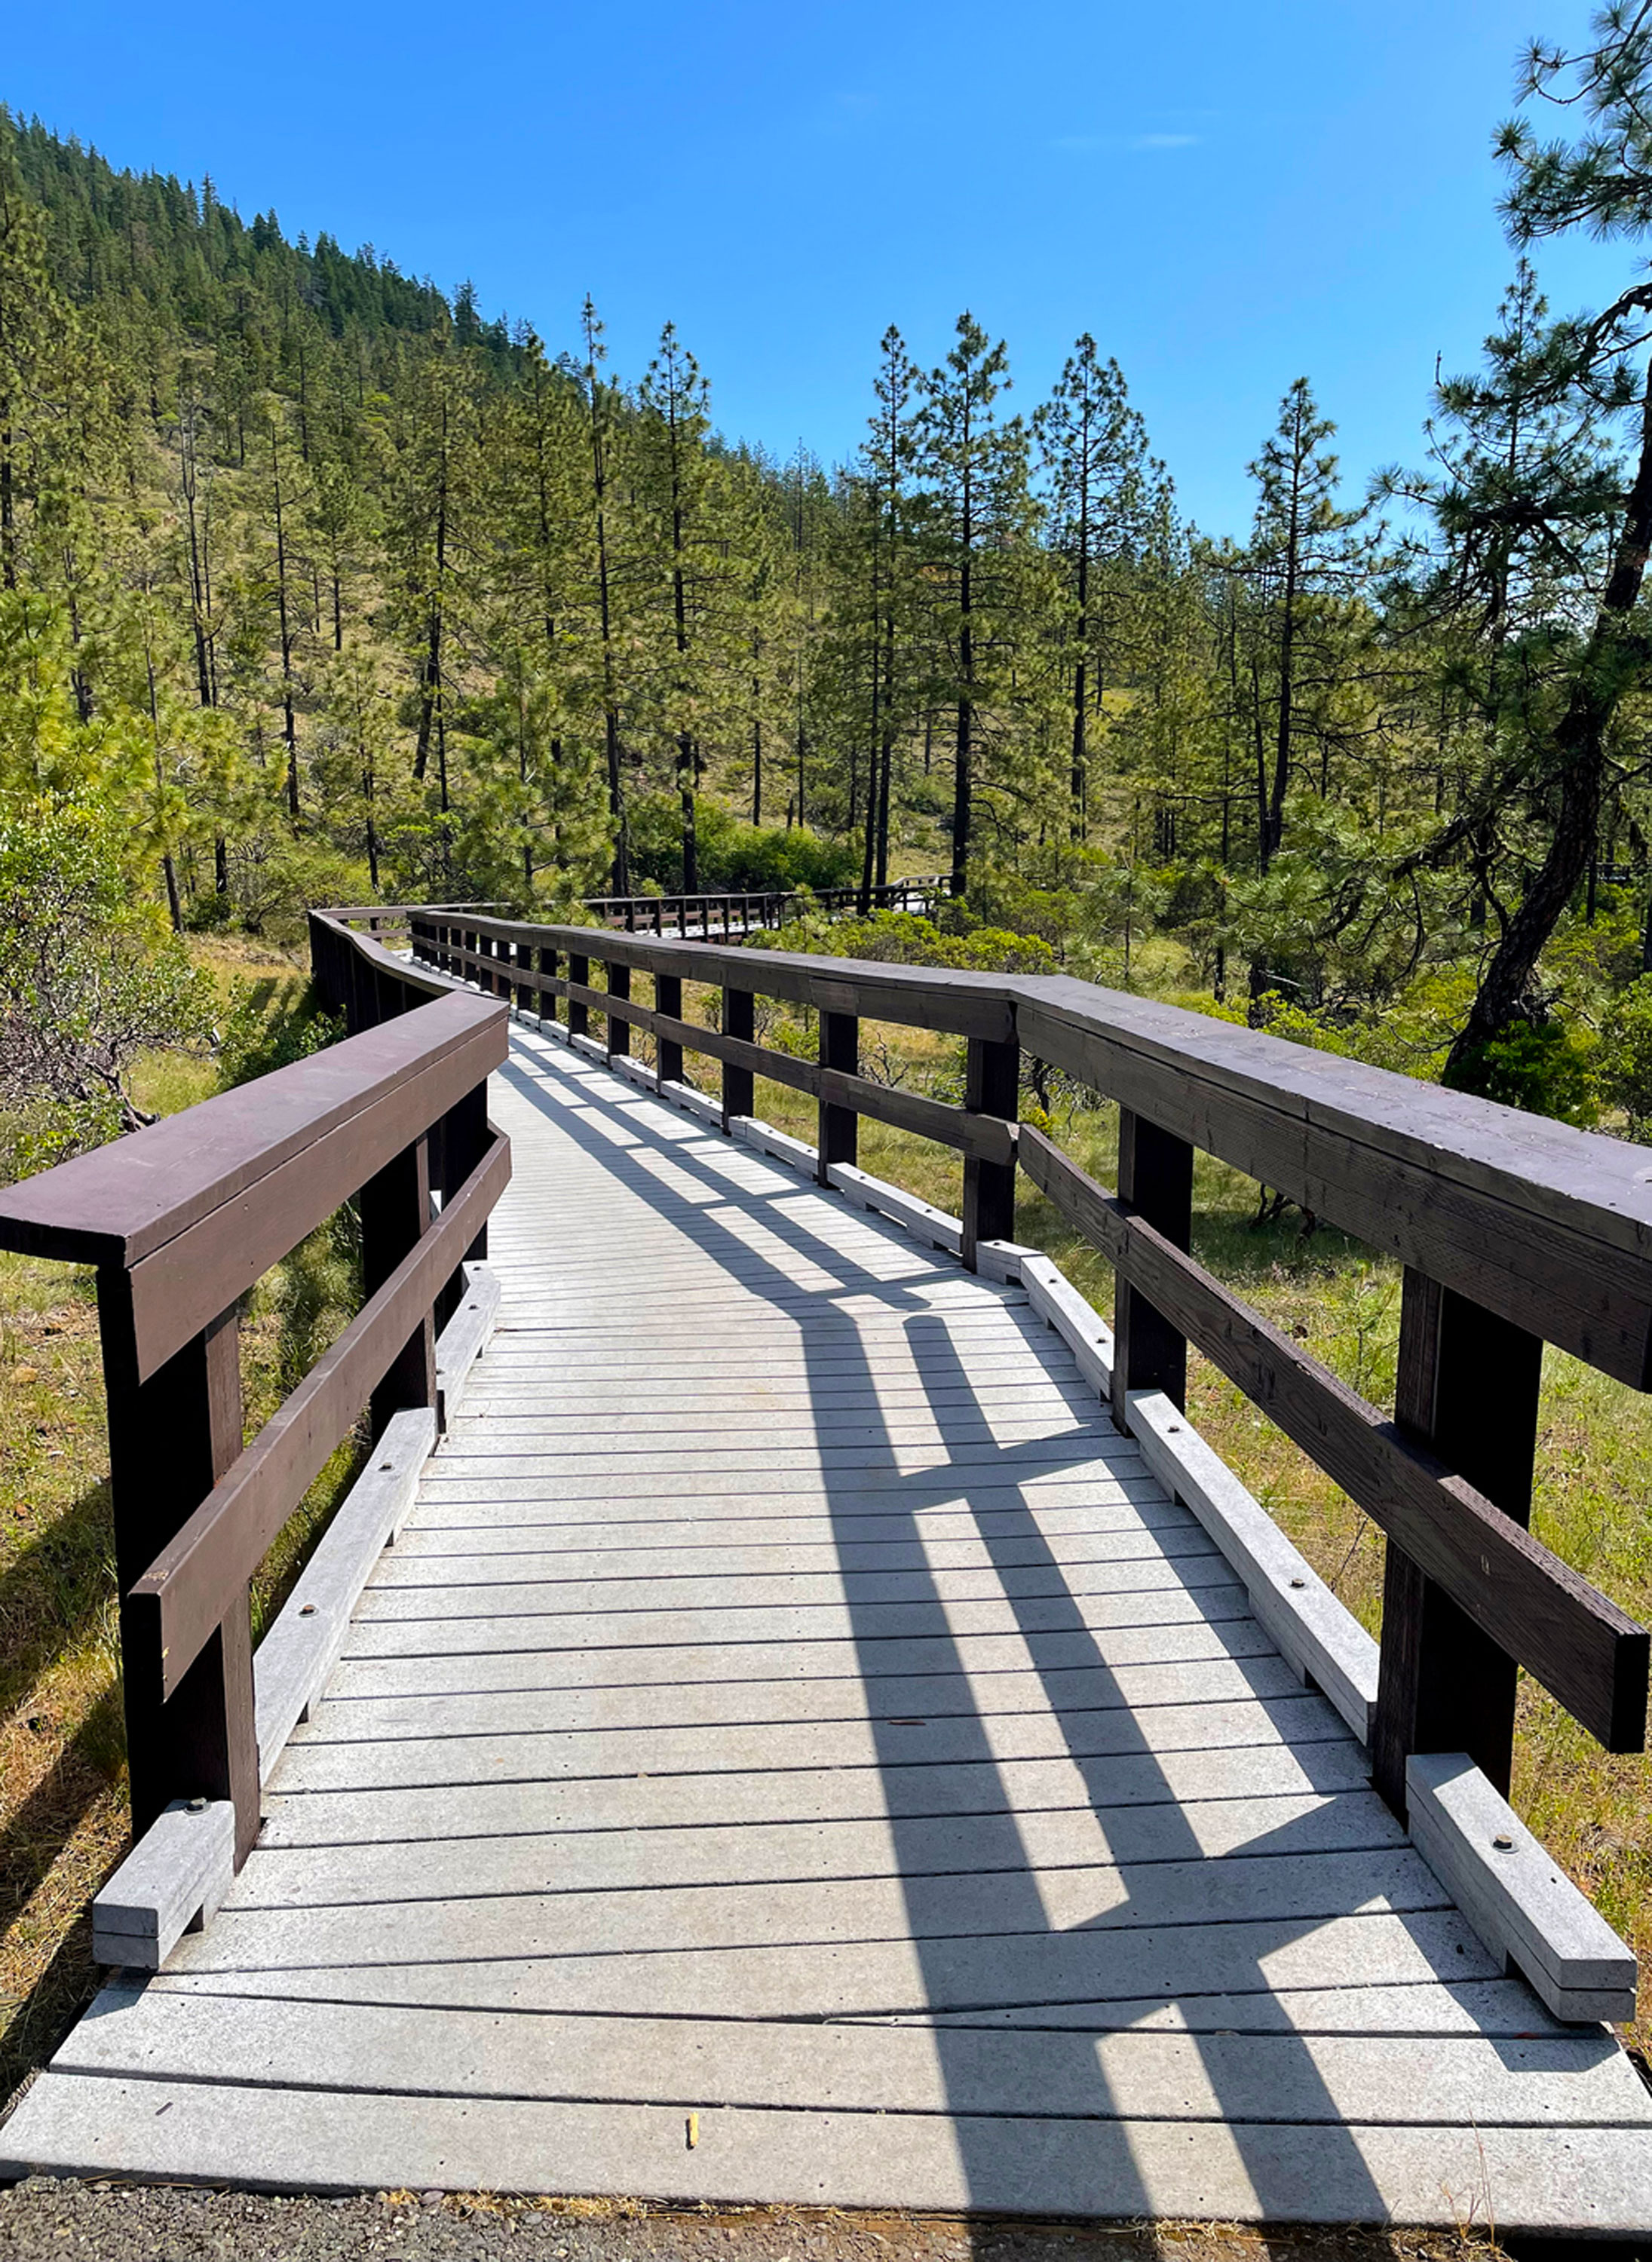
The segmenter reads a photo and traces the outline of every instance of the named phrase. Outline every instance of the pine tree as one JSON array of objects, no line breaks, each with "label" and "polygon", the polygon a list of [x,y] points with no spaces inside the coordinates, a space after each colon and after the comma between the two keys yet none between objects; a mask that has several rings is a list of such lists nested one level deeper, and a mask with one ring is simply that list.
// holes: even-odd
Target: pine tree
[{"label": "pine tree", "polygon": [[967,312],[957,318],[956,343],[943,364],[922,379],[915,460],[926,566],[942,600],[938,618],[943,671],[934,694],[955,714],[951,861],[952,892],[962,896],[969,885],[974,823],[974,772],[991,688],[1007,678],[1013,564],[1031,523],[1026,432],[1020,420],[1001,417],[996,405],[1009,384],[1007,352]]},{"label": "pine tree", "polygon": [[1065,569],[1070,646],[1071,838],[1081,844],[1089,831],[1090,715],[1100,707],[1107,676],[1106,652],[1109,608],[1098,584],[1138,556],[1145,537],[1150,500],[1150,477],[1145,427],[1129,404],[1125,384],[1116,361],[1101,362],[1094,340],[1086,333],[1076,343],[1049,402],[1037,412],[1034,423],[1050,494],[1050,544]]},{"label": "pine tree", "polygon": [[627,820],[621,764],[618,662],[610,519],[610,462],[612,450],[616,406],[612,390],[601,373],[606,356],[602,324],[588,294],[581,313],[585,356],[581,376],[587,410],[590,468],[589,498],[597,599],[601,692],[609,807],[614,847],[610,882],[615,896],[629,896],[631,882]]},{"label": "pine tree", "polygon": [[707,518],[711,472],[705,445],[710,430],[709,387],[691,353],[682,347],[673,323],[667,322],[638,395],[653,475],[654,507],[662,532],[655,547],[662,553],[668,574],[670,659],[664,688],[665,727],[675,746],[675,780],[681,813],[682,886],[690,894],[701,889],[695,806],[702,761],[696,724],[706,703],[701,616],[708,602],[707,586],[717,573]]},{"label": "pine tree", "polygon": [[[1597,529],[1609,542],[1608,565],[1587,631],[1578,637],[1539,756],[1556,805],[1544,854],[1483,969],[1471,1010],[1450,1051],[1446,1079],[1472,1087],[1484,1084],[1499,1043],[1520,1019],[1541,1016],[1533,987],[1539,958],[1596,856],[1612,728],[1623,703],[1652,674],[1652,648],[1637,617],[1652,541],[1652,361],[1646,348],[1652,284],[1635,281],[1598,314],[1557,325],[1535,348],[1542,374],[1529,398],[1566,414],[1583,442],[1581,461],[1562,446],[1540,443],[1519,487],[1519,504],[1555,535]],[[1652,228],[1652,22],[1645,10],[1612,6],[1593,17],[1594,44],[1574,54],[1535,47],[1526,60],[1525,94],[1578,108],[1588,123],[1577,139],[1541,143],[1525,119],[1503,128],[1498,152],[1511,177],[1503,210],[1517,245],[1583,229],[1598,238],[1644,241]],[[1627,427],[1629,460],[1608,502],[1587,437],[1597,415]],[[1460,539],[1498,509],[1497,490],[1472,465],[1450,499]],[[1509,356],[1500,373],[1504,414],[1535,374],[1531,352]]]}]

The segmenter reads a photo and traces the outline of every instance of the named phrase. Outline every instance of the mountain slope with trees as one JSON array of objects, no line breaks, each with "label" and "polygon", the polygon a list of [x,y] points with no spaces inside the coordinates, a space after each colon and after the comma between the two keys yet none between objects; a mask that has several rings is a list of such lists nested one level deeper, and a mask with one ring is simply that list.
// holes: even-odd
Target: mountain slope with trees
[{"label": "mountain slope with trees", "polygon": [[[485,897],[560,911],[596,890],[855,880],[949,863],[959,900],[952,915],[1042,936],[1079,971],[1167,987],[1300,1036],[1581,1118],[1606,1093],[1643,1120],[1620,1032],[1652,948],[1643,577],[1652,536],[1652,287],[1636,279],[1602,313],[1555,319],[1527,261],[1530,246],[1577,227],[1638,242],[1652,226],[1643,105],[1652,73],[1645,12],[1615,11],[1581,54],[1532,54],[1522,117],[1501,134],[1517,270],[1479,372],[1440,383],[1416,472],[1392,471],[1363,499],[1340,481],[1331,417],[1299,377],[1252,463],[1256,512],[1244,540],[1215,540],[1187,524],[1117,365],[1082,336],[1045,402],[1018,407],[1008,349],[966,313],[939,364],[926,368],[892,327],[869,356],[867,438],[853,463],[777,462],[719,436],[709,379],[671,322],[635,384],[610,370],[597,309],[570,310],[570,351],[328,236],[288,242],[272,213],[243,222],[211,186],[122,172],[40,125],[0,115],[0,796],[7,812],[95,810],[160,927],[278,929],[315,897]],[[1570,137],[1546,143],[1531,121],[1561,99]]]}]

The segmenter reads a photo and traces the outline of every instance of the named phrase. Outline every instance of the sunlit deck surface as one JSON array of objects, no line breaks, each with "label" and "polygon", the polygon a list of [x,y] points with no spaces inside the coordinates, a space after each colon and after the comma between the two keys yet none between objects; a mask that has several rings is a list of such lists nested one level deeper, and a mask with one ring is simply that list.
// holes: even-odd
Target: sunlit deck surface
[{"label": "sunlit deck surface", "polygon": [[363,1594],[343,1665],[271,1779],[263,1836],[220,1913],[146,1985],[107,1989],[25,2106],[32,2158],[68,2168],[323,2187],[483,2187],[1125,2217],[1486,2222],[1605,2230],[1652,2222],[1652,2099],[1605,2029],[1557,2026],[1521,1981],[1504,1976],[1369,1786],[1364,1748],[1273,1649],[1222,1554],[1152,1477],[1028,1303],[526,1028],[494,1092],[516,1173],[491,1232],[501,1322],[404,1531]]}]

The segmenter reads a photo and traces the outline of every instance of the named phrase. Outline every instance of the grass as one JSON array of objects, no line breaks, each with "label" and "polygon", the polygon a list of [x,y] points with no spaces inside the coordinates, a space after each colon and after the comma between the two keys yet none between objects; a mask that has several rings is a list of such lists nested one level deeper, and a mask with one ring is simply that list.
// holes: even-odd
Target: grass
[{"label": "grass", "polygon": [[[1194,1251],[1211,1271],[1369,1401],[1393,1410],[1402,1275],[1396,1262],[1323,1226],[1306,1235],[1297,1211],[1258,1222],[1261,1189],[1240,1173],[1203,1155],[1195,1162]],[[1532,1526],[1547,1545],[1640,1619],[1652,1623],[1652,1520],[1645,1505],[1652,1473],[1652,1401],[1550,1347],[1544,1361]],[[1625,2040],[1652,2054],[1652,1760],[1605,1754],[1536,1682],[1520,1676],[1512,1803],[1561,1864],[1636,1950],[1643,1973],[1639,2014]],[[1188,1415],[1367,1630],[1381,1632],[1383,1548],[1381,1532],[1327,1477],[1208,1361],[1190,1358]],[[961,1206],[961,1160],[934,1143],[862,1118],[858,1133],[861,1166],[955,1215]],[[1023,1177],[1017,1191],[1016,1239],[1049,1253],[1102,1315],[1110,1316],[1114,1280],[1107,1263]],[[962,1046],[924,1032],[864,1023],[862,1050],[914,1088],[961,1099]],[[1105,1185],[1115,1177],[1116,1110],[1057,1105],[1050,1135]],[[815,1103],[791,1087],[759,1081],[755,1112],[777,1127],[813,1142]],[[787,1039],[812,1055],[805,1032],[770,1007],[768,1043]],[[689,1017],[713,1022],[714,993],[702,991]],[[689,1072],[710,1089],[715,1064],[701,1058]]]},{"label": "grass", "polygon": [[[93,1988],[88,1904],[126,1847],[128,1823],[105,1424],[93,1273],[88,1270],[0,1254],[0,2101],[49,2050]],[[242,1311],[242,1358],[247,1434],[252,1436],[343,1327],[358,1300],[352,1221],[343,1213],[318,1229],[254,1289]],[[280,1604],[353,1473],[360,1446],[354,1438],[340,1448],[263,1565],[252,1595],[255,1639]],[[215,1091],[219,1074],[212,1059],[169,1053],[143,1063],[135,1084],[140,1104],[158,1113],[177,1112]],[[292,963],[248,944],[213,942],[200,953],[224,986],[254,984],[276,1008],[303,984]]]}]

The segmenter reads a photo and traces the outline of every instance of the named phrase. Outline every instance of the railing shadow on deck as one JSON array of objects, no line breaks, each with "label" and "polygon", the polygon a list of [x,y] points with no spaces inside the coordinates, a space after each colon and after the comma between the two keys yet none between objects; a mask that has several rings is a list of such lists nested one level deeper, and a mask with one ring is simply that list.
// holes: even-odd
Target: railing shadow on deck
[{"label": "railing shadow on deck", "polygon": [[[882,1464],[835,1479],[823,1460],[822,1487],[841,1563],[870,1492],[923,1563],[923,1513],[953,1502],[970,1516],[994,1567],[1046,1574],[1038,1594],[1012,1576],[1002,1581],[1027,1656],[1071,1761],[1100,1806],[1102,1770],[1134,1757],[1149,1780],[1134,1805],[1157,1810],[1164,1836],[1145,1871],[1124,1852],[1109,1851],[1123,1895],[1100,1927],[1052,1927],[989,1723],[992,1675],[966,1663],[932,1575],[913,1610],[923,1624],[892,1636],[852,1572],[844,1574],[846,1607],[881,1789],[867,1812],[885,1813],[952,2128],[970,2188],[1002,2190],[1004,2148],[1029,2143],[1040,2101],[1030,2093],[1021,2119],[981,2101],[976,2035],[995,2011],[1066,2002],[1129,2004],[1141,2019],[1199,1993],[1248,1996],[1278,2046],[1280,2093],[1336,2143],[1340,2116],[1305,2045],[1283,2013],[1267,2014],[1276,1988],[1267,1969],[1332,1918],[1355,1915],[1372,1893],[1352,1847],[1336,1892],[1300,1920],[1252,1920],[1227,1926],[1230,1960],[1219,1973],[1180,1968],[1174,1941],[1157,1943],[1165,1981],[1158,1991],[1108,1979],[1109,1962],[1140,1967],[1143,1934],[1124,1920],[1139,1891],[1167,1862],[1208,1865],[1217,1897],[1223,1863],[1296,1856],[1289,1825],[1216,1856],[1206,1855],[1026,1499],[1011,1487],[1033,1455],[1009,1444],[985,1459],[905,1474],[886,1425],[871,1415]],[[603,1097],[549,1060],[530,1071],[514,1060],[504,1077],[637,1198],[672,1221],[717,1263],[735,1263],[746,1293],[775,1296],[783,1319],[799,1318],[812,1400],[833,1396],[857,1378],[874,1402],[878,1375],[852,1315],[826,1334],[800,1313],[796,1281],[736,1229],[731,1210],[759,1210],[768,1235],[834,1278],[819,1292],[822,1315],[845,1295],[906,1318],[926,1344],[925,1390],[974,1388],[949,1325],[923,1288],[957,1271],[948,1257],[895,1280],[863,1271],[834,1237],[835,1218],[798,1215],[799,1185],[776,1171],[774,1192],[754,1200],[685,1140],[672,1147],[678,1168],[697,1171],[718,1202],[712,1213],[667,1186],[626,1146],[570,1123],[570,1100],[583,1109]],[[1040,2081],[1086,2100],[1054,2115],[1082,2145],[1120,2216],[1153,2215],[1154,2197],[1130,2149],[1130,2100],[1111,2096],[1092,2028],[1038,2028]],[[968,1873],[936,1869],[926,1842],[940,1816],[913,1802],[911,1783],[929,1770],[910,1730],[938,1708],[954,1732],[947,1765],[978,1767],[997,1784],[997,1797],[968,1809],[974,1828]],[[1301,2172],[1280,2173],[1253,2079],[1237,2088],[1225,2038],[1188,2035],[1265,2214],[1284,2215],[1302,2207]],[[1350,2216],[1381,2215],[1381,2196],[1349,2133],[1320,2167],[1346,2195]],[[1395,1923],[1415,1934],[1418,1963],[1451,1985],[1459,1942],[1437,1916],[1398,1914]],[[959,1911],[981,1880],[989,1880],[995,1903],[989,1937],[971,1937]],[[933,1661],[891,1675],[889,1651],[923,1639]],[[1239,1681],[1257,1680],[1265,1704],[1270,1680],[1226,1637]],[[889,2006],[870,2001],[844,2007],[845,2018],[875,2018]],[[621,1087],[609,1101],[622,1120],[638,1095]],[[905,1236],[856,1219],[856,1227],[900,1247]],[[1038,1353],[1055,1339],[1029,1325],[1024,1339]],[[1049,1950],[1064,1944],[1082,1950],[1052,1970]],[[1105,1716],[1111,1735],[1084,1734]]]},{"label": "railing shadow on deck", "polygon": [[[1183,1405],[1189,1342],[1258,1403],[1375,1523],[1388,1539],[1381,1691],[1373,1733],[1376,1784],[1403,1819],[1411,1754],[1462,1750],[1504,1796],[1511,1779],[1518,1668],[1528,1669],[1610,1751],[1645,1748],[1648,1632],[1529,1535],[1541,1347],[1547,1339],[1640,1390],[1652,1385],[1652,1177],[1644,1149],[1067,977],[1005,977],[602,933],[404,906],[414,961],[586,1034],[601,1016],[610,1055],[625,1055],[635,1027],[654,1037],[660,1084],[678,1082],[689,1049],[721,1063],[723,1120],[750,1115],[758,1074],[816,1099],[819,1178],[854,1163],[862,1115],[951,1146],[963,1158],[963,1261],[972,1269],[979,1242],[1013,1234],[1017,1164],[1113,1264],[1116,1287],[1113,1411],[1127,1431],[1136,1394],[1158,1392]],[[1189,1257],[1194,1147],[1228,1162],[1403,1263],[1404,1275],[1396,1417],[1368,1405]],[[1118,1187],[1103,1190],[1036,1129],[1016,1122],[1023,1054],[1119,1103]],[[963,1036],[967,1045],[966,1103],[960,1107],[875,1083],[857,1072],[862,1019]],[[811,1063],[754,1041],[757,995],[807,1004],[819,1013],[819,1059]],[[719,1028],[683,1019],[684,981],[720,991]],[[636,971],[653,978],[652,1006],[631,996]]]}]

